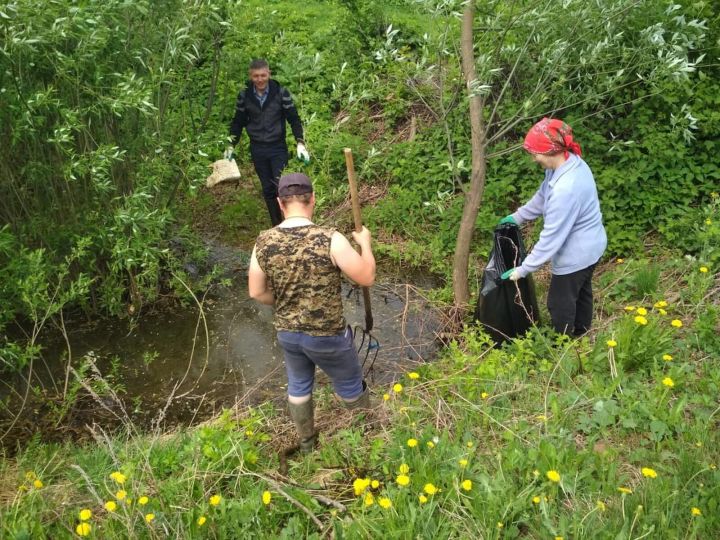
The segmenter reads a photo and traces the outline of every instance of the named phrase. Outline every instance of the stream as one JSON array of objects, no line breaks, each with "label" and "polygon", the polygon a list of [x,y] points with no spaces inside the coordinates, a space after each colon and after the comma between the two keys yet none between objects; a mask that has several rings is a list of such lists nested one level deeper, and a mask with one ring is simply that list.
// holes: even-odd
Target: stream
[{"label": "stream", "polygon": [[[61,422],[74,426],[71,431],[83,431],[83,426],[96,423],[102,426],[116,425],[121,415],[140,427],[186,425],[207,419],[225,408],[285,398],[286,380],[281,349],[276,343],[272,307],[259,304],[248,297],[246,271],[232,273],[230,286],[214,285],[202,301],[202,313],[196,303],[167,310],[150,311],[135,319],[115,319],[83,324],[66,320],[67,340],[58,330],[44,339],[41,359],[36,362],[33,377],[48,394],[62,395],[63,390],[79,379],[85,380],[84,397]],[[422,289],[435,285],[426,276],[411,276],[414,285],[401,284],[399,277],[381,279],[370,289],[374,326],[372,334],[380,344],[378,351],[370,351],[364,369],[370,386],[386,385],[417,364],[432,359],[437,350],[438,321],[422,295]],[[346,283],[342,286],[346,320],[354,329],[363,327],[365,315],[361,291]],[[17,424],[12,440],[25,441],[39,426],[31,420]],[[86,364],[84,375],[80,378],[68,369],[68,356],[74,369]],[[238,268],[235,260],[215,260],[226,268]],[[315,387],[330,383],[319,371]],[[11,383],[20,394],[24,393],[24,381]],[[368,349],[364,344],[359,354],[362,362]],[[357,330],[356,345],[360,345],[361,330]],[[111,391],[103,391],[104,381],[110,384]],[[97,391],[94,398],[88,386]]]}]

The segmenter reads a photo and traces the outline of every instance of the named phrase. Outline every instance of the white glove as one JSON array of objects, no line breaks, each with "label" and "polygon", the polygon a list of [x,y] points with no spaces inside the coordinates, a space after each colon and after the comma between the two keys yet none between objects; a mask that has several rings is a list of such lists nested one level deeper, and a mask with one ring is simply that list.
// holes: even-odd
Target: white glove
[{"label": "white glove", "polygon": [[234,158],[234,147],[232,146],[228,146],[224,152],[223,157],[225,159],[229,160],[233,160]]},{"label": "white glove", "polygon": [[307,164],[310,162],[310,155],[305,146],[303,143],[298,143],[296,153],[297,151],[297,158]]}]

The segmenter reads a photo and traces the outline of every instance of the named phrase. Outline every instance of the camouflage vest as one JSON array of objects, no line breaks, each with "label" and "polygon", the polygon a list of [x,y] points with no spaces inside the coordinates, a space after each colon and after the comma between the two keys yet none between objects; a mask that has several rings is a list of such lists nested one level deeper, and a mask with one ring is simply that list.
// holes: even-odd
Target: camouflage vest
[{"label": "camouflage vest", "polygon": [[333,264],[330,254],[330,243],[334,229],[313,225],[288,228],[277,227],[261,232],[256,242],[256,256],[260,267],[266,275],[268,282],[274,293],[275,303],[275,328],[279,331],[303,332],[315,336],[331,336],[341,332],[346,328],[341,295],[341,271]]}]

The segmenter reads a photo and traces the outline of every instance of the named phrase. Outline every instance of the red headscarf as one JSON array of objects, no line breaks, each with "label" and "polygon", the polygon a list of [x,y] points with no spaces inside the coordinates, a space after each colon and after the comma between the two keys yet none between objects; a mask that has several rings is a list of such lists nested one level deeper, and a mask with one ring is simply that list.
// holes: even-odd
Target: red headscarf
[{"label": "red headscarf", "polygon": [[566,159],[569,157],[569,151],[580,156],[582,152],[579,144],[573,140],[572,129],[569,125],[558,119],[543,118],[530,129],[525,138],[523,147],[527,151],[534,154],[552,154],[563,152]]}]

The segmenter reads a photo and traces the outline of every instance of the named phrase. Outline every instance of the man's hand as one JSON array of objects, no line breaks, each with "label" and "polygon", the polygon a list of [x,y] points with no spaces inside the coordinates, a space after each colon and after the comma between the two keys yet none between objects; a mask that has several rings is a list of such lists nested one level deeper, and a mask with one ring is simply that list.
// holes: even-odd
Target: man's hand
[{"label": "man's hand", "polygon": [[371,240],[371,234],[369,230],[364,226],[363,226],[360,232],[353,231],[352,234],[353,238],[357,243],[364,251],[370,248]]},{"label": "man's hand", "polygon": [[498,224],[500,225],[505,224],[509,224],[518,225],[512,215],[507,215],[507,216],[501,219]]},{"label": "man's hand", "polygon": [[520,279],[521,277],[519,271],[520,270],[516,267],[511,269],[510,269],[505,272],[501,275],[501,279],[504,280],[516,281]]},{"label": "man's hand", "polygon": [[233,160],[235,156],[234,150],[234,146],[227,146],[226,150],[224,151],[223,158],[229,160]]},{"label": "man's hand", "polygon": [[301,142],[297,144],[296,154],[297,152],[297,158],[305,163],[306,165],[310,163],[310,155],[305,146],[304,143]]}]

